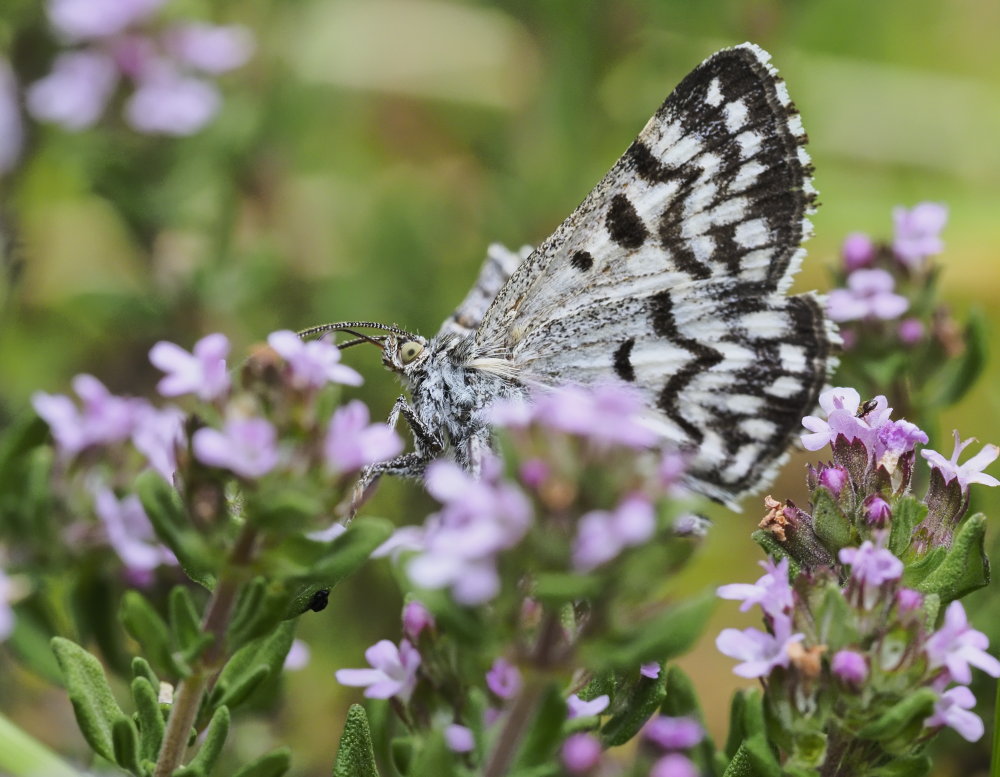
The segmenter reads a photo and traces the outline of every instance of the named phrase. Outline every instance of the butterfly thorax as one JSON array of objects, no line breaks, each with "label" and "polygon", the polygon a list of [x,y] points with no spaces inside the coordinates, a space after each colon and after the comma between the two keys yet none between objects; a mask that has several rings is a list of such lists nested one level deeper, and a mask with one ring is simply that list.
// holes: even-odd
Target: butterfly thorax
[{"label": "butterfly thorax", "polygon": [[[411,395],[413,411],[425,429],[432,430],[435,437],[433,443],[441,452],[454,457],[463,468],[475,471],[482,456],[490,447],[491,432],[484,415],[485,408],[498,398],[524,395],[524,387],[508,377],[476,367],[476,348],[474,336],[442,333],[428,342],[423,358],[410,369],[401,372],[401,376]],[[414,443],[421,448],[421,440]]]}]

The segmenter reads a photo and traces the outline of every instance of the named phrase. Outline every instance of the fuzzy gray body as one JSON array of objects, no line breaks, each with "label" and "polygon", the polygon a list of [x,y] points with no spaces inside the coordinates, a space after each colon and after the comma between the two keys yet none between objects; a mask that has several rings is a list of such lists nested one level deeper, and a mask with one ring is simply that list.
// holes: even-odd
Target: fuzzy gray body
[{"label": "fuzzy gray body", "polygon": [[441,453],[451,456],[465,469],[477,472],[483,454],[490,449],[491,430],[484,417],[484,409],[497,398],[523,395],[524,389],[516,382],[495,374],[466,366],[474,358],[474,336],[445,332],[433,338],[427,345],[428,358],[423,369],[403,377],[410,394],[412,411],[433,442],[430,453]]},{"label": "fuzzy gray body", "polygon": [[648,424],[687,455],[687,483],[691,488],[728,504],[772,478],[804,416],[811,413],[836,361],[831,352],[840,339],[815,294],[786,295],[803,257],[816,195],[802,122],[766,52],[749,43],[710,56],[678,85],[622,156],[576,210],[536,249],[514,253],[493,245],[473,289],[431,342],[414,335],[404,342],[401,330],[384,341],[383,362],[401,376],[413,399],[399,398],[389,419],[394,424],[402,414],[414,432],[414,451],[368,470],[361,482],[366,487],[383,471],[418,477],[432,457],[448,454],[474,473],[491,437],[481,411],[493,400],[568,383],[593,384],[614,379],[628,384],[646,400]]}]

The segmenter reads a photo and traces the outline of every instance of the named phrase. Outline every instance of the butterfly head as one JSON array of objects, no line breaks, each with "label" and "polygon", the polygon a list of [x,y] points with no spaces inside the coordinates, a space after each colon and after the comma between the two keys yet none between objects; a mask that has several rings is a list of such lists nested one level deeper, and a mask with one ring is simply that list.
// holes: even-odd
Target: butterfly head
[{"label": "butterfly head", "polygon": [[392,333],[385,338],[383,346],[383,364],[389,369],[403,375],[407,375],[418,369],[428,357],[427,340],[421,336],[408,333],[402,334]]}]

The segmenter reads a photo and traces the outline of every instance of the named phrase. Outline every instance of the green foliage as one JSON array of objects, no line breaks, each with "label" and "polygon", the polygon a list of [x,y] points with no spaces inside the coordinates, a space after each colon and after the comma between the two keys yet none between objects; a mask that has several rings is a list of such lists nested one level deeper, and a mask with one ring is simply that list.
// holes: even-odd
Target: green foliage
[{"label": "green foliage", "polygon": [[340,739],[333,771],[334,777],[380,777],[376,765],[371,734],[366,713],[362,706],[353,704],[348,711],[343,732]]},{"label": "green foliage", "polygon": [[216,709],[208,725],[203,743],[194,758],[186,765],[174,773],[174,777],[209,777],[212,773],[228,735],[230,724],[230,715],[228,707],[222,705]]},{"label": "green foliage", "polygon": [[989,584],[990,579],[990,568],[984,545],[986,526],[986,517],[980,512],[965,519],[955,535],[951,546],[935,568],[916,585],[920,592],[938,594],[943,605]]},{"label": "green foliage", "polygon": [[124,714],[113,696],[100,662],[83,648],[68,640],[57,637],[52,640],[51,646],[61,669],[69,698],[72,704],[78,725],[83,736],[96,753],[110,761],[115,762],[115,748],[113,738],[113,728],[119,719],[124,718]]},{"label": "green foliage", "polygon": [[157,669],[168,676],[178,678],[185,676],[188,669],[179,659],[174,649],[175,634],[146,598],[136,591],[128,591],[123,598],[120,615],[121,621],[128,633],[142,645],[145,654]]},{"label": "green foliage", "polygon": [[641,675],[629,678],[615,692],[613,703],[609,709],[610,717],[601,728],[601,737],[606,747],[621,745],[633,738],[663,703],[667,695],[667,678],[666,673],[662,667],[657,678],[647,678]]},{"label": "green foliage", "polygon": [[291,753],[288,748],[283,747],[274,750],[245,765],[232,775],[232,777],[280,777],[286,773],[291,765]]},{"label": "green foliage", "polygon": [[213,710],[222,705],[234,709],[244,702],[264,681],[278,673],[292,645],[296,624],[293,620],[282,623],[271,633],[256,639],[244,645],[234,653],[220,673],[215,687],[210,697],[208,706]]}]

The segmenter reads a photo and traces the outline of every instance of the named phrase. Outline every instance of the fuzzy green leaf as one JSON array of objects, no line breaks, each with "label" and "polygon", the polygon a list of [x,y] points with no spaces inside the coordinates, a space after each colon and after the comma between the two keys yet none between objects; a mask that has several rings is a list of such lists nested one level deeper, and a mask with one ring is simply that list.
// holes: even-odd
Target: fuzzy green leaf
[{"label": "fuzzy green leaf", "polygon": [[814,490],[812,505],[813,525],[815,533],[823,545],[830,553],[835,555],[840,549],[852,544],[854,529],[849,518],[840,509],[836,500],[826,488],[819,487]]},{"label": "fuzzy green leaf", "polygon": [[280,777],[287,772],[291,764],[291,752],[286,746],[270,752],[246,765],[236,772],[232,777]]},{"label": "fuzzy green leaf", "polygon": [[115,721],[125,715],[113,697],[102,666],[96,658],[84,649],[67,639],[56,637],[50,643],[62,671],[66,687],[81,733],[94,751],[105,759],[114,762],[115,758],[112,731]]},{"label": "fuzzy green leaf", "polygon": [[988,584],[990,580],[989,560],[984,549],[984,542],[986,527],[986,517],[980,512],[964,520],[959,528],[947,553],[941,563],[916,587],[923,593],[934,593],[940,596],[941,603],[946,604]]},{"label": "fuzzy green leaf", "polygon": [[903,558],[905,552],[909,546],[913,537],[913,530],[925,519],[927,512],[927,505],[909,494],[898,499],[893,507],[888,548],[896,557]]},{"label": "fuzzy green leaf", "polygon": [[139,754],[139,734],[133,721],[125,716],[121,716],[115,720],[112,726],[112,735],[113,749],[116,763],[134,775],[140,775]]},{"label": "fuzzy green leaf", "polygon": [[133,678],[143,677],[147,680],[152,688],[158,689],[160,683],[159,679],[149,664],[144,658],[136,656],[132,659],[131,666],[132,674]]},{"label": "fuzzy green leaf", "polygon": [[189,590],[183,586],[175,586],[170,590],[169,601],[169,617],[171,630],[182,652],[187,660],[192,660],[205,645],[197,608]]},{"label": "fuzzy green leaf", "polygon": [[220,755],[228,735],[230,724],[230,716],[229,709],[225,706],[220,706],[215,711],[208,726],[203,743],[198,752],[188,765],[174,773],[174,777],[208,777],[212,772]]},{"label": "fuzzy green leaf", "polygon": [[340,739],[333,772],[334,777],[380,777],[376,765],[371,734],[365,710],[361,705],[356,704],[351,706],[348,712],[343,732]]},{"label": "fuzzy green leaf", "polygon": [[144,653],[158,670],[172,677],[183,677],[187,670],[173,653],[170,629],[148,600],[137,591],[126,591],[123,598],[119,615],[122,623],[128,633],[142,645]]},{"label": "fuzzy green leaf", "polygon": [[252,692],[268,677],[279,673],[293,641],[296,625],[295,621],[284,621],[273,633],[249,642],[238,650],[227,663],[220,674],[217,685],[218,693],[214,694],[213,703],[224,704],[233,709],[247,699]]},{"label": "fuzzy green leaf", "polygon": [[515,763],[520,769],[549,763],[554,756],[562,740],[562,730],[566,717],[566,704],[559,689],[554,685],[549,685],[542,693],[541,701],[538,705],[535,717],[531,724]]},{"label": "fuzzy green leaf", "polygon": [[601,737],[606,747],[621,745],[635,736],[642,727],[657,710],[667,696],[667,684],[666,675],[662,668],[657,678],[649,678],[639,675],[627,688],[626,692],[619,691],[614,698],[611,716],[601,729]]},{"label": "fuzzy green leaf", "polygon": [[925,755],[916,755],[912,756],[897,756],[889,764],[870,770],[867,777],[924,777],[929,774],[932,766],[931,759]]},{"label": "fuzzy green leaf", "polygon": [[215,579],[213,556],[201,534],[191,525],[179,495],[160,475],[150,469],[139,475],[135,482],[136,491],[158,538],[176,555],[181,566],[190,579],[210,590],[214,587]]},{"label": "fuzzy green leaf", "polygon": [[687,651],[694,643],[702,631],[716,603],[716,598],[713,591],[706,591],[701,594],[680,602],[630,631],[615,638],[596,641],[588,652],[590,658],[597,667],[628,670],[643,663],[654,660],[668,660]]},{"label": "fuzzy green leaf", "polygon": [[140,759],[155,760],[160,750],[165,728],[165,724],[158,698],[157,689],[153,687],[147,678],[143,676],[137,676],[132,680],[131,688],[132,698],[136,708],[136,719],[139,728],[140,744]]},{"label": "fuzzy green leaf", "polygon": [[882,714],[878,719],[861,728],[858,732],[858,736],[865,739],[886,740],[900,736],[908,726],[927,717],[932,713],[938,694],[932,688],[921,688],[909,694]]},{"label": "fuzzy green leaf", "polygon": [[965,349],[957,358],[949,359],[940,379],[935,381],[936,389],[926,400],[930,407],[946,407],[959,401],[975,383],[985,366],[987,360],[990,329],[988,322],[980,310],[974,309],[969,311],[969,317],[963,337]]}]

